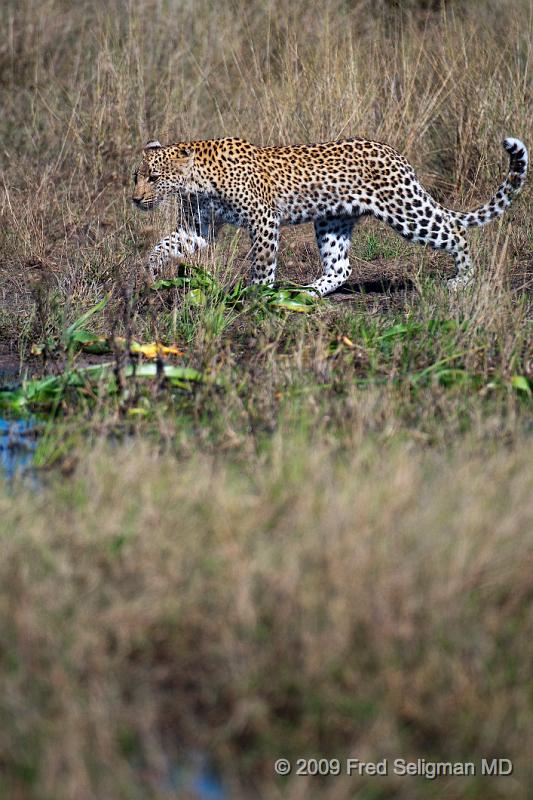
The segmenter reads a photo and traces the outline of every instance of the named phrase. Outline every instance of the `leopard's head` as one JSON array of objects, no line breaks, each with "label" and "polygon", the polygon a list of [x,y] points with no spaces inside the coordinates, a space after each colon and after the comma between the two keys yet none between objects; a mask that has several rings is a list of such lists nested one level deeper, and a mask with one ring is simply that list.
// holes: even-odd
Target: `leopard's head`
[{"label": "leopard's head", "polygon": [[134,189],[132,197],[133,202],[141,209],[147,211],[152,210],[168,197],[187,190],[194,158],[191,148],[184,144],[176,144],[164,148],[158,141],[150,141],[144,148],[142,161],[134,173]]}]

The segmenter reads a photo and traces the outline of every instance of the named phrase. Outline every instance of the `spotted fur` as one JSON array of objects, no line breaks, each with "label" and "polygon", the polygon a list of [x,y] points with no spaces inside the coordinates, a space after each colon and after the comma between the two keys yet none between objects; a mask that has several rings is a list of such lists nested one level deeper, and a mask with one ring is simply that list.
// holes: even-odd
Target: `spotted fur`
[{"label": "spotted fur", "polygon": [[520,140],[509,138],[502,143],[511,158],[508,175],[489,202],[470,212],[452,211],[438,204],[424,189],[408,161],[390,146],[361,138],[310,145],[262,148],[240,139],[226,139],[182,142],[163,147],[158,141],[151,141],[145,147],[142,161],[135,173],[133,199],[140,209],[151,210],[172,194],[181,198],[181,221],[176,231],[160,241],[151,252],[148,263],[153,278],[171,258],[180,258],[206,246],[213,239],[221,225],[227,223],[247,229],[251,235],[252,260],[251,282],[271,285],[275,278],[280,226],[313,221],[324,274],[308,287],[321,296],[341,287],[350,273],[348,257],[353,227],[362,216],[371,214],[388,224],[406,239],[446,251],[453,255],[458,275],[450,282],[454,286],[464,285],[471,279],[472,268],[463,229],[483,225],[502,214],[522,188],[526,177],[528,160],[527,148]]}]

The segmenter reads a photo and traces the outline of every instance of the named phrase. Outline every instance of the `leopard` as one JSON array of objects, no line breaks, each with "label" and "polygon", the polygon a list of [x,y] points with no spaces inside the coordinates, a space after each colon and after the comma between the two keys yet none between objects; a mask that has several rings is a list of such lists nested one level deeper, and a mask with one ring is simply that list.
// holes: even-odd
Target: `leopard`
[{"label": "leopard", "polygon": [[281,226],[313,222],[323,270],[321,276],[306,286],[307,291],[322,297],[341,288],[350,275],[349,253],[354,226],[364,217],[370,215],[385,223],[407,240],[447,252],[453,256],[457,272],[447,280],[452,289],[468,286],[473,279],[473,268],[465,233],[467,228],[483,226],[502,215],[524,186],[528,165],[528,150],[520,139],[508,137],[502,143],[509,156],[508,173],[490,200],[471,211],[452,210],[438,203],[422,185],[409,161],[390,145],[361,137],[313,144],[258,146],[243,138],[228,138],[182,141],[164,146],[157,140],[151,140],[144,147],[141,161],[134,173],[133,203],[141,210],[150,212],[173,195],[179,199],[179,215],[176,229],[157,243],[149,254],[147,264],[151,280],[155,280],[169,262],[182,260],[213,243],[221,227],[226,223],[246,230],[250,235],[251,284],[274,286]]}]

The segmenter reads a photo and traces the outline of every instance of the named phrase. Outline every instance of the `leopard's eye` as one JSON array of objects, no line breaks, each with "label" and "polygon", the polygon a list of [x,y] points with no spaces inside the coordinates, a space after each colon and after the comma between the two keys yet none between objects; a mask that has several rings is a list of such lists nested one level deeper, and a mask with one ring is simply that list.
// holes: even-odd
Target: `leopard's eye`
[{"label": "leopard's eye", "polygon": [[158,174],[153,174],[148,177],[148,182],[153,183],[157,181],[159,179],[160,175]]},{"label": "leopard's eye", "polygon": [[133,174],[133,180],[135,185],[137,184],[138,176],[138,174],[136,170]]}]

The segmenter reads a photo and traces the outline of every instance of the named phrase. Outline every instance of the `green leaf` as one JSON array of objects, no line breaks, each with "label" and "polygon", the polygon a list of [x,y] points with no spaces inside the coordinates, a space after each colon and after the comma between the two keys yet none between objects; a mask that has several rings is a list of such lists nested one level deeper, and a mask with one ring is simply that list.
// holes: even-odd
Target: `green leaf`
[{"label": "green leaf", "polygon": [[[163,370],[164,374],[171,382],[175,380],[193,382],[199,382],[203,380],[202,374],[197,370],[193,368],[170,365],[164,365]],[[136,377],[156,377],[158,373],[158,368],[157,364],[149,363],[144,363],[135,367],[131,366],[126,368],[126,377],[135,374]]]},{"label": "green leaf", "polygon": [[275,308],[280,308],[292,311],[307,313],[311,311],[313,307],[309,304],[293,299],[281,299],[273,302],[270,305]]},{"label": "green leaf", "polygon": [[13,410],[19,410],[27,404],[26,398],[21,389],[19,389],[12,391],[0,391],[0,407]]},{"label": "green leaf", "polygon": [[63,339],[67,343],[71,341],[74,333],[76,331],[92,316],[105,308],[109,301],[111,295],[109,293],[95,305],[82,314],[79,318],[66,329]]},{"label": "green leaf", "polygon": [[40,402],[53,396],[59,391],[61,384],[61,376],[49,376],[44,378],[27,382],[21,388],[28,402]]},{"label": "green leaf", "polygon": [[70,341],[75,343],[84,344],[96,341],[99,338],[98,335],[93,332],[89,331],[85,329],[79,329],[75,330],[70,338]]},{"label": "green leaf", "polygon": [[435,319],[437,320],[430,320],[427,326],[428,333],[433,333],[439,330],[446,332],[453,331],[457,330],[458,324],[455,320],[449,319],[441,320]]},{"label": "green leaf", "polygon": [[437,370],[435,374],[440,384],[447,387],[463,383],[471,377],[468,372],[462,369],[445,368],[445,369]]},{"label": "green leaf", "polygon": [[194,368],[188,367],[181,367],[170,365],[164,365],[164,375],[170,379],[177,379],[196,382],[201,382],[203,379],[203,374]]},{"label": "green leaf", "polygon": [[194,306],[202,306],[206,304],[207,300],[206,294],[203,290],[199,288],[195,288],[188,292],[186,297],[189,303]]},{"label": "green leaf", "polygon": [[284,288],[276,291],[271,290],[272,294],[269,300],[269,306],[276,308],[281,308],[293,311],[301,312],[305,313],[310,311],[317,305],[317,298],[315,295],[300,288]]},{"label": "green leaf", "polygon": [[387,330],[376,339],[376,341],[386,340],[390,338],[400,337],[410,333],[415,333],[419,331],[421,327],[418,323],[400,323],[393,326]]},{"label": "green leaf", "polygon": [[150,290],[156,291],[161,289],[176,288],[180,288],[184,286],[189,285],[191,281],[190,277],[182,276],[177,278],[167,279],[160,279],[156,281],[150,286]]},{"label": "green leaf", "polygon": [[[66,387],[75,390],[94,386],[103,380],[103,391],[110,393],[116,392],[116,385],[114,371],[115,367],[114,363],[107,362],[78,369],[74,369],[57,376],[48,376],[42,379],[26,381],[18,390],[0,391],[0,407],[16,410],[28,405],[38,406],[52,403]],[[204,380],[202,373],[194,368],[171,365],[163,365],[163,373],[171,385],[180,388],[188,388],[191,383],[197,383]],[[143,363],[137,365],[129,364],[124,371],[125,377],[150,378],[155,378],[159,373],[158,365],[154,363]]]},{"label": "green leaf", "polygon": [[237,282],[226,296],[226,302],[232,302],[240,300],[246,291],[246,287],[242,280],[239,279]]},{"label": "green leaf", "polygon": [[[427,377],[432,373],[442,373],[446,370],[443,369],[444,365],[462,357],[462,353],[455,353],[438,361],[433,363],[419,372],[411,376],[411,382],[416,383]],[[458,370],[462,368],[453,368]]]},{"label": "green leaf", "polygon": [[532,388],[531,383],[526,376],[522,375],[515,375],[511,377],[511,384],[513,388],[519,392],[522,392],[530,396],[532,395]]},{"label": "green leaf", "polygon": [[127,411],[128,416],[135,417],[143,417],[147,416],[150,412],[147,408],[139,407],[130,407]]},{"label": "green leaf", "polygon": [[319,299],[315,293],[305,291],[301,291],[296,294],[294,299],[312,306],[316,306]]},{"label": "green leaf", "polygon": [[96,355],[103,355],[111,352],[112,349],[108,341],[105,337],[98,337],[88,342],[83,344],[83,352]]}]

